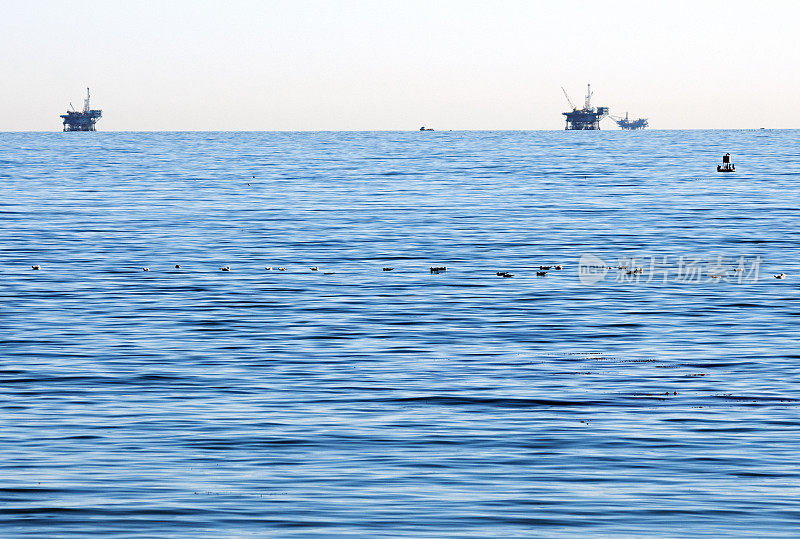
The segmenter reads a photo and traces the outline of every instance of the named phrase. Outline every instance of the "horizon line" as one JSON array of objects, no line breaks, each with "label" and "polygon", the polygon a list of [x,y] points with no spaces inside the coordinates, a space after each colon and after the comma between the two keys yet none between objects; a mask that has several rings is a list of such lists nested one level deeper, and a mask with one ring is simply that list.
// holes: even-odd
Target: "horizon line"
[{"label": "horizon line", "polygon": [[[409,133],[420,132],[419,129],[309,129],[292,130],[284,129],[260,130],[206,130],[178,129],[176,130],[114,130],[76,131],[74,132],[93,133]],[[761,127],[743,127],[739,128],[675,128],[671,129],[657,128],[651,128],[635,130],[640,132],[661,131],[758,131],[762,130],[779,131],[785,131],[800,130],[800,127],[783,128]],[[553,129],[435,129],[423,133],[472,132],[573,132],[582,130]],[[0,130],[0,133],[66,133],[61,130]],[[599,130],[583,130],[589,132],[624,132],[632,130],[616,129],[611,129]]]}]

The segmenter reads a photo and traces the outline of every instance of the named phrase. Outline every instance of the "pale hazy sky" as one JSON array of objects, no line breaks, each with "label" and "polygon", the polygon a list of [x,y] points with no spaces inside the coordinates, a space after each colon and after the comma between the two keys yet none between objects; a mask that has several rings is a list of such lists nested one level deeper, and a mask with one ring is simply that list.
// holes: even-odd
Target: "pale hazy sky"
[{"label": "pale hazy sky", "polygon": [[[70,101],[79,109],[87,86],[92,87],[93,105],[104,110],[99,130],[409,130],[425,125],[440,129],[564,129],[562,113],[568,108],[559,86],[565,86],[575,103],[582,102],[586,82],[592,82],[595,105],[609,106],[612,113],[649,116],[652,128],[800,128],[800,30],[800,1],[656,2],[652,1],[376,0],[82,1],[3,0],[0,4],[0,70],[0,131],[57,131]],[[607,119],[603,129],[617,128]]]}]

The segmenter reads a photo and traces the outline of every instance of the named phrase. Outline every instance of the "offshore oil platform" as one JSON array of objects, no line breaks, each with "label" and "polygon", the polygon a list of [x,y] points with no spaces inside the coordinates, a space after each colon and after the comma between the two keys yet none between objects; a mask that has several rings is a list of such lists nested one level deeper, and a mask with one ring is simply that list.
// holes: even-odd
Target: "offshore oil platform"
[{"label": "offshore oil platform", "polygon": [[643,129],[648,127],[648,120],[645,118],[641,118],[634,120],[630,120],[627,111],[624,118],[609,115],[617,124],[621,129],[626,130],[634,130]]},{"label": "offshore oil platform", "polygon": [[601,107],[593,108],[591,105],[591,99],[592,95],[591,86],[587,84],[587,93],[583,108],[579,109],[574,105],[564,88],[561,88],[568,102],[572,108],[572,112],[566,112],[562,113],[566,118],[566,130],[600,130],[600,121],[609,116],[622,130],[634,130],[648,128],[648,121],[645,117],[634,120],[630,120],[627,112],[624,118],[610,115],[608,107]]},{"label": "offshore oil platform", "polygon": [[609,114],[609,107],[599,107],[595,108],[591,106],[591,98],[592,94],[590,85],[587,85],[587,93],[583,108],[579,109],[573,104],[566,91],[562,86],[562,90],[567,100],[572,108],[572,112],[566,112],[562,113],[566,118],[566,130],[600,130],[599,122]]},{"label": "offshore oil platform", "polygon": [[68,110],[66,114],[60,115],[63,120],[63,131],[95,131],[95,124],[98,119],[102,117],[102,110],[94,109],[93,111],[90,107],[90,95],[89,88],[87,88],[87,95],[84,104],[83,111],[76,111],[70,102],[71,111]]}]

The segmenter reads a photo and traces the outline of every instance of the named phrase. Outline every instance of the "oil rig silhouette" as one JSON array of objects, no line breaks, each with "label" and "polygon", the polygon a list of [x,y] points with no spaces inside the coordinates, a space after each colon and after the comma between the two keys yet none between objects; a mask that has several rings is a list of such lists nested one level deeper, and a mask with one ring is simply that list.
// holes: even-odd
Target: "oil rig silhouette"
[{"label": "oil rig silhouette", "polygon": [[592,95],[591,86],[587,84],[587,92],[583,108],[579,109],[574,105],[565,89],[560,87],[573,111],[561,113],[566,117],[566,130],[600,130],[600,121],[609,116],[622,130],[633,130],[648,128],[648,121],[645,117],[634,120],[630,119],[627,112],[624,118],[616,116],[610,115],[608,107],[599,107],[595,108],[591,106],[591,99]]},{"label": "oil rig silhouette", "polygon": [[641,118],[634,120],[630,120],[627,111],[624,118],[618,117],[611,115],[610,116],[617,124],[621,129],[628,130],[632,130],[643,129],[648,127],[648,120],[645,118]]},{"label": "oil rig silhouette", "polygon": [[595,108],[591,106],[591,98],[592,94],[590,85],[587,85],[587,93],[583,108],[579,109],[573,104],[566,91],[562,86],[562,90],[567,100],[572,108],[572,112],[566,112],[562,113],[566,118],[566,125],[565,130],[600,130],[599,122],[609,114],[609,107],[599,107]]},{"label": "oil rig silhouette", "polygon": [[60,115],[63,120],[63,131],[95,131],[95,124],[98,119],[102,117],[102,110],[94,109],[93,111],[90,107],[90,95],[89,88],[87,88],[87,95],[84,101],[84,107],[82,112],[76,111],[70,102],[71,111],[67,110],[66,114]]}]

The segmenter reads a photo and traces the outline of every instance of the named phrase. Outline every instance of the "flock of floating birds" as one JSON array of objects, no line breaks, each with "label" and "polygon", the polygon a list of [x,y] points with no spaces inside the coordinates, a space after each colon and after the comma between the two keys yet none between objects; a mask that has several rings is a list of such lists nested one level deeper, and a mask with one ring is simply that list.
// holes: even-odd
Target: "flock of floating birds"
[{"label": "flock of floating birds", "polygon": [[[562,270],[564,266],[560,264],[549,266],[541,265],[536,273],[537,278],[546,276],[549,270]],[[617,269],[626,271],[627,275],[643,274],[644,270],[641,266],[630,269],[626,266],[620,265]],[[430,274],[436,274],[447,271],[447,267],[443,266],[430,267]],[[514,274],[507,271],[496,271],[497,277],[509,278],[514,277]],[[265,270],[270,271],[274,269],[278,271],[287,271],[287,267],[279,267],[265,266]],[[788,276],[784,273],[773,274],[774,279],[784,279]],[[232,271],[230,266],[219,267],[219,271],[228,272]],[[715,278],[722,278],[726,275],[720,274],[714,274],[710,273],[708,277]],[[386,272],[393,271],[395,267],[383,267],[382,271]],[[41,265],[37,264],[31,266],[32,270],[41,270]],[[317,266],[307,268],[311,271],[318,272],[320,268]],[[335,271],[323,271],[323,275],[334,275]],[[150,272],[150,267],[143,267],[142,272]],[[181,269],[181,264],[175,264],[173,269]],[[742,268],[734,268],[733,271],[742,271]],[[608,269],[615,269],[609,266]]]},{"label": "flock of floating birds", "polygon": [[[536,273],[536,277],[545,277],[550,270],[563,270],[563,264],[549,266],[541,265]],[[644,269],[641,267],[630,268],[624,265],[619,265],[616,269],[625,271],[627,275],[635,275],[644,273]],[[430,274],[437,274],[447,271],[447,267],[440,266],[430,267]],[[515,275],[507,271],[497,271],[496,276],[504,278],[511,278]],[[785,273],[773,274],[774,279],[784,279],[787,277]],[[218,269],[224,272],[231,272],[231,266],[223,266]],[[722,274],[709,274],[710,277],[715,279],[726,277]],[[386,272],[393,271],[395,267],[383,267],[382,271]],[[41,270],[41,264],[32,265],[32,270]],[[309,271],[320,271],[318,266],[309,267]],[[276,271],[287,271],[287,267],[276,267]],[[332,275],[336,272],[330,271],[323,271],[323,275]],[[150,272],[150,267],[143,267],[142,272]],[[266,266],[264,270],[272,271],[274,267]],[[181,264],[175,264],[174,269],[181,269]],[[734,268],[734,271],[742,271],[742,268]],[[607,269],[615,269],[608,265]],[[250,186],[251,182],[246,184]],[[251,179],[255,179],[254,175]]]}]

